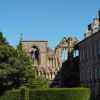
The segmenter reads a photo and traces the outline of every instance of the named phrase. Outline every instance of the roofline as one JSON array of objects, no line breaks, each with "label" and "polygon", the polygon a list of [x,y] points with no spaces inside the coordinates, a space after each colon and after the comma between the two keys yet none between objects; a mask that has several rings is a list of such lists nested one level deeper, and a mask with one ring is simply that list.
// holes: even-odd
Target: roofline
[{"label": "roofline", "polygon": [[85,38],[79,42],[78,41],[78,45],[83,42],[89,39],[90,38],[91,38],[97,34],[100,34],[100,30],[98,31],[95,33],[94,33],[90,36],[86,38]]},{"label": "roofline", "polygon": [[47,42],[49,41],[39,40],[21,40],[21,42]]}]

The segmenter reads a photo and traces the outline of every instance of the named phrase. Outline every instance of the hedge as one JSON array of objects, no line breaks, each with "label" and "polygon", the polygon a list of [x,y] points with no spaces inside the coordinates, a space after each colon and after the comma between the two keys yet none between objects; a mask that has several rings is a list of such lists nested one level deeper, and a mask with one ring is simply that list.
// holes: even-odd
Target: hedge
[{"label": "hedge", "polygon": [[29,88],[25,86],[22,86],[21,89],[21,93],[23,97],[24,100],[29,100]]},{"label": "hedge", "polygon": [[37,89],[31,90],[33,89],[30,90],[29,97],[30,99],[28,100],[90,100],[90,89],[86,88],[50,88],[48,89]]},{"label": "hedge", "polygon": [[0,100],[23,100],[23,96],[21,95],[21,91],[19,90],[9,90],[11,91],[0,92]]},{"label": "hedge", "polygon": [[28,90],[26,87],[25,89],[21,89],[21,91],[19,90],[12,90],[4,92],[1,92],[0,95],[0,100],[90,100],[90,89],[86,88],[55,88],[39,89],[32,89]]}]

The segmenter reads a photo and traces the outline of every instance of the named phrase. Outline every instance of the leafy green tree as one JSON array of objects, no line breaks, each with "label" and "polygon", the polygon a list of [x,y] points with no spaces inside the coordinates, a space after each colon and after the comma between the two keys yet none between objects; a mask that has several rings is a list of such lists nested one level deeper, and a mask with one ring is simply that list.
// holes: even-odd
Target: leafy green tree
[{"label": "leafy green tree", "polygon": [[29,56],[28,57],[26,53],[22,48],[22,44],[20,41],[19,44],[17,47],[17,54],[16,61],[17,59],[16,63],[17,61],[16,66],[17,67],[19,67],[20,71],[21,72],[18,72],[19,75],[18,80],[20,76],[21,81],[20,79],[19,82],[21,85],[27,85],[28,86],[33,83],[31,82],[36,78],[35,71],[35,67],[33,67],[33,63],[31,58]]},{"label": "leafy green tree", "polygon": [[33,88],[48,88],[50,84],[50,83],[49,79],[47,79],[41,76],[38,76],[34,81],[33,79],[32,86],[29,87]]},{"label": "leafy green tree", "polygon": [[11,58],[13,55],[14,48],[8,44],[6,40],[3,36],[1,32],[0,33],[0,89],[4,89],[10,85],[11,83],[11,82],[8,77],[14,70],[14,69],[11,64],[10,62]]},{"label": "leafy green tree", "polygon": [[31,87],[32,85],[34,88],[43,87],[47,87],[48,80],[44,79],[46,78],[41,77],[37,77],[35,73],[35,71],[36,71],[31,58],[27,56],[26,52],[22,50],[22,43],[20,42],[16,49],[10,45],[8,43],[5,38],[4,38],[2,33],[0,31],[0,89],[5,90],[7,89],[18,88],[24,85],[25,86]]},{"label": "leafy green tree", "polygon": [[35,77],[35,73],[33,68],[31,59],[28,57],[24,51],[18,48],[19,49],[16,49],[11,46],[7,43],[5,38],[3,37],[2,33],[0,33],[0,37],[2,41],[0,41],[0,89],[6,89],[17,88],[24,84],[25,86],[26,84],[29,85],[29,84]]},{"label": "leafy green tree", "polygon": [[22,50],[22,45],[21,40],[17,46],[17,50],[23,51]]},{"label": "leafy green tree", "polygon": [[[31,70],[30,71],[34,71],[34,73],[30,76],[31,79],[29,79],[29,81],[27,81],[28,83],[26,85],[31,88],[43,88],[43,87],[49,87],[50,81],[47,79],[41,76],[37,76],[35,72],[36,72],[36,67],[35,66],[34,67],[32,62],[33,62],[32,59],[30,58],[31,64],[32,66],[31,67],[32,67],[32,69],[30,68]],[[23,53],[26,55],[25,51],[22,50],[23,47],[22,47],[22,43],[21,42],[19,42],[19,45],[17,46],[18,51],[21,51],[18,53],[23,54]],[[24,60],[25,57],[24,56],[21,56],[21,57],[24,57],[24,58],[22,58]],[[32,75],[34,75],[34,77]],[[24,63],[23,61],[22,62]],[[24,61],[27,62],[27,61]],[[28,64],[25,64],[28,65]],[[19,58],[20,59],[20,58]],[[21,61],[21,60],[20,60]],[[28,61],[29,62],[29,61]],[[24,64],[23,64],[24,65]],[[29,74],[28,74],[29,75]]]},{"label": "leafy green tree", "polygon": [[7,46],[8,42],[6,40],[6,38],[4,38],[2,32],[0,32],[0,45],[5,45],[6,44]]}]

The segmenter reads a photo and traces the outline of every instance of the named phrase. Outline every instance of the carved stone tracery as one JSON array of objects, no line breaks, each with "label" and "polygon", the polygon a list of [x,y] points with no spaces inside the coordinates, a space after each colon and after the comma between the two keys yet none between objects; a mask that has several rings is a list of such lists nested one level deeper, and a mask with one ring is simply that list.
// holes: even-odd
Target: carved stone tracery
[{"label": "carved stone tracery", "polygon": [[[26,49],[26,53],[28,48],[29,52],[28,52],[31,56],[34,62],[34,64],[37,68],[37,74],[38,76],[42,76],[51,80],[53,80],[55,77],[57,73],[60,69],[62,66],[63,61],[62,58],[62,53],[64,49],[68,54],[68,59],[72,59],[70,58],[73,57],[73,53],[74,47],[78,42],[79,41],[75,38],[70,38],[72,37],[67,38],[63,37],[65,38],[62,38],[61,42],[57,45],[54,51],[51,48],[47,47],[47,41],[29,41],[27,44],[27,40],[25,43],[23,42],[22,41],[23,45],[24,49]],[[29,44],[33,44],[31,46],[31,48],[27,46],[31,45]],[[44,45],[45,43],[45,47]],[[45,60],[46,58],[46,62]],[[46,66],[43,66],[44,65]]]}]

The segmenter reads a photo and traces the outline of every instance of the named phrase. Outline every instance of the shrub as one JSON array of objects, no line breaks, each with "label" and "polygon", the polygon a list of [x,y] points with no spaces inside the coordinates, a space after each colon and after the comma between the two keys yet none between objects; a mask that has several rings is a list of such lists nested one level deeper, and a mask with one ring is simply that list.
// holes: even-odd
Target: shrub
[{"label": "shrub", "polygon": [[86,88],[55,88],[39,89],[33,89],[35,90],[31,89],[29,92],[29,89],[25,87],[22,87],[20,92],[20,90],[14,90],[3,92],[1,92],[0,99],[1,100],[90,100],[90,89]]},{"label": "shrub", "polygon": [[17,90],[9,90],[11,91],[0,92],[0,100],[23,100],[23,98],[21,94],[21,91]]},{"label": "shrub", "polygon": [[30,90],[30,92],[29,96],[30,100],[90,100],[90,89],[84,88],[48,88],[50,89],[46,88],[48,89],[38,89]]},{"label": "shrub", "polygon": [[21,93],[24,99],[25,100],[29,100],[29,88],[25,86],[22,86],[21,89]]}]

